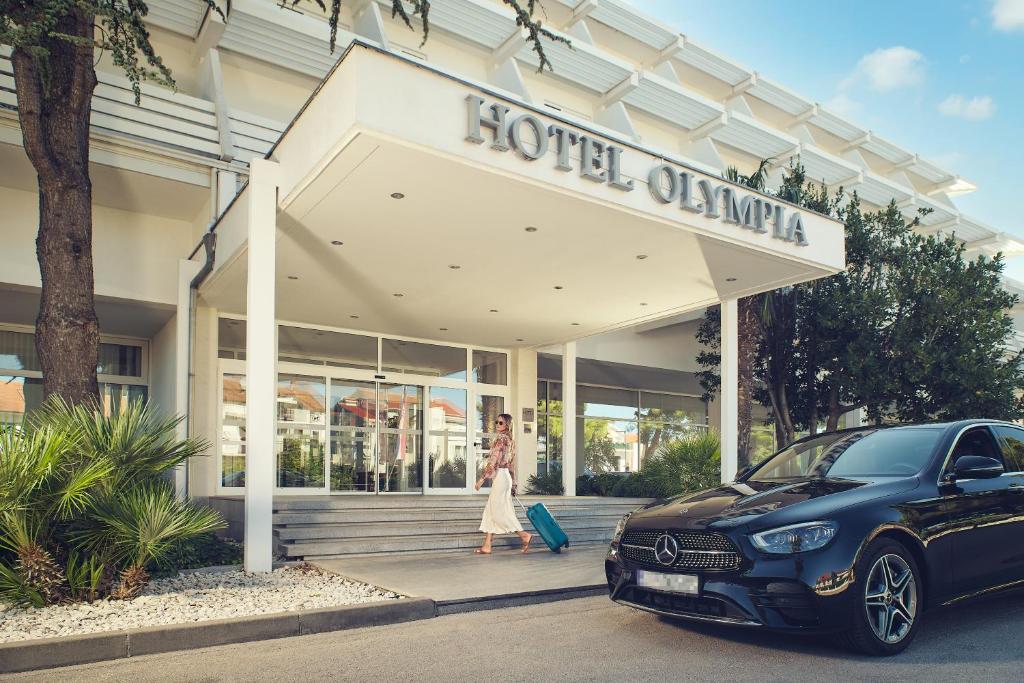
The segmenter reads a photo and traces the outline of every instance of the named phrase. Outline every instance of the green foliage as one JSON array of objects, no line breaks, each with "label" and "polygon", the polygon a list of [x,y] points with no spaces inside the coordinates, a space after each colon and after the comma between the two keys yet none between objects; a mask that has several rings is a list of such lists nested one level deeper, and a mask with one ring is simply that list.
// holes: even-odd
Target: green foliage
[{"label": "green foliage", "polygon": [[623,473],[602,473],[591,476],[583,475],[577,478],[576,487],[576,493],[580,496],[637,497],[661,497],[660,488],[641,472]]},{"label": "green foliage", "polygon": [[243,564],[243,545],[235,541],[221,538],[211,531],[177,542],[165,557],[162,563],[153,562],[147,565],[147,569],[155,576],[172,573],[182,569],[192,569],[204,567]]},{"label": "green foliage", "polygon": [[176,420],[162,419],[139,400],[110,417],[103,417],[97,406],[70,406],[54,397],[21,425],[0,427],[0,598],[19,604],[48,604],[66,599],[91,600],[111,594],[115,574],[138,581],[145,577],[144,564],[165,561],[180,542],[225,526],[215,511],[176,498],[164,475],[188,457],[206,450],[202,441],[175,439]]},{"label": "green foliage", "polygon": [[[1002,287],[1003,257],[967,259],[962,245],[953,236],[921,235],[915,231],[921,216],[908,222],[894,202],[880,211],[865,212],[857,195],[833,194],[808,182],[801,166],[795,164],[786,174],[777,195],[804,207],[835,217],[845,224],[847,266],[843,273],[758,296],[760,338],[755,372],[761,388],[754,397],[774,413],[783,446],[800,430],[837,429],[843,414],[863,407],[874,420],[920,421],[982,417],[1019,419],[1024,411],[1019,395],[1022,387],[1022,356],[1007,356],[1005,344],[1014,327],[1008,312],[1018,299]],[[709,311],[697,335],[703,347],[699,357],[701,384],[710,396],[718,389],[719,311]]]},{"label": "green foliage", "polygon": [[614,441],[610,437],[608,433],[608,423],[600,420],[585,420],[584,425],[584,455],[585,465],[589,471],[597,473],[616,469],[619,460]]},{"label": "green foliage", "polygon": [[458,456],[449,461],[447,460],[440,465],[435,472],[435,482],[433,486],[448,488],[457,488],[465,485],[466,471],[466,459]]},{"label": "green foliage", "polygon": [[526,493],[534,495],[560,495],[564,494],[564,487],[560,468],[550,468],[546,473],[539,475],[532,475],[528,478]]},{"label": "green foliage", "polygon": [[690,433],[667,444],[645,459],[642,471],[643,477],[647,480],[651,494],[661,497],[675,496],[688,491],[695,491],[717,486],[720,482],[720,441],[718,435],[711,431]]}]

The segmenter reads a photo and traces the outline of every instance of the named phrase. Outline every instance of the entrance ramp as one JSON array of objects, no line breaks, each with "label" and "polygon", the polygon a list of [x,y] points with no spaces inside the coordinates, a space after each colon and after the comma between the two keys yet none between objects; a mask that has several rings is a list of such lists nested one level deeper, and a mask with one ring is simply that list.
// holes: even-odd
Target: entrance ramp
[{"label": "entrance ramp", "polygon": [[[289,560],[368,557],[378,555],[408,555],[444,552],[465,552],[480,545],[483,536],[478,530],[486,498],[482,496],[338,496],[275,498],[273,519],[275,544],[278,555]],[[566,531],[573,547],[608,544],[619,519],[627,513],[647,503],[650,499],[630,498],[524,496],[520,498],[526,506],[543,501]],[[493,544],[496,550],[518,546],[520,542],[516,535],[496,536]],[[550,552],[537,537],[530,552]],[[531,526],[517,505],[517,513],[524,528],[531,531]]]}]

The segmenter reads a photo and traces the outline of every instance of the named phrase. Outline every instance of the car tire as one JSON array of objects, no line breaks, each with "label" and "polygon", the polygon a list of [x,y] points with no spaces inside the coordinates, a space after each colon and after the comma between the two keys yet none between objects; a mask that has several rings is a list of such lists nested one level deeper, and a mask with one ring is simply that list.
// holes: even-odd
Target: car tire
[{"label": "car tire", "polygon": [[865,550],[855,568],[856,581],[852,587],[854,594],[847,608],[849,612],[846,622],[851,626],[839,634],[839,641],[851,649],[874,656],[893,656],[905,650],[916,635],[924,607],[921,572],[912,554],[899,542],[886,538],[874,540]]}]

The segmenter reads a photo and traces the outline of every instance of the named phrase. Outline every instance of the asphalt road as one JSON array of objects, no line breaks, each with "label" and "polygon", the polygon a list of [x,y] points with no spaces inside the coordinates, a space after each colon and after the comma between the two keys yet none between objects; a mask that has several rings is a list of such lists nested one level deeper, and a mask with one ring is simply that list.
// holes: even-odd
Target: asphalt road
[{"label": "asphalt road", "polygon": [[613,604],[601,597],[450,616],[407,624],[219,647],[0,677],[0,680],[101,682],[106,681],[372,681],[622,681],[824,681],[845,680],[911,681],[917,680],[1024,681],[1024,595],[1017,594],[929,614],[910,650],[895,658],[871,659],[836,649],[824,641],[717,627],[682,625]]}]

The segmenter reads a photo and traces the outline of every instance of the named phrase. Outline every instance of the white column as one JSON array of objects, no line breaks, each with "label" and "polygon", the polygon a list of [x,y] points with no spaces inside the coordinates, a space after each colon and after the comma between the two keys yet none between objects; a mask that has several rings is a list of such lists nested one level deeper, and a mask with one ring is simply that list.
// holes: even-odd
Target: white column
[{"label": "white column", "polygon": [[738,432],[738,316],[736,299],[726,299],[721,302],[721,383],[719,403],[720,407],[721,441],[721,475],[723,483],[734,480],[737,470]]},{"label": "white column", "polygon": [[247,286],[246,393],[246,450],[244,560],[245,571],[253,572],[271,572],[273,556],[272,517],[274,467],[277,339],[275,317],[276,265],[276,217],[279,168],[277,162],[255,159],[251,162],[249,184],[247,189],[248,215],[247,250],[248,266]]},{"label": "white column", "polygon": [[[528,478],[537,472],[536,460],[537,450],[537,417],[536,413],[537,399],[537,350],[520,348],[513,351],[513,408],[511,412],[515,418],[517,451],[516,464],[516,475],[521,489],[525,491]],[[527,422],[524,418],[524,411],[532,411],[534,420]],[[530,433],[524,431],[529,425]]]},{"label": "white column", "polygon": [[576,365],[577,352],[576,342],[572,341],[563,345],[562,354],[562,417],[563,421],[562,448],[562,471],[564,491],[566,496],[575,496],[576,462]]},{"label": "white column", "polygon": [[[190,327],[191,282],[201,267],[201,263],[181,258],[178,265],[178,275],[175,326],[175,391],[174,412],[179,417],[185,416],[189,407],[188,387],[189,383]],[[175,492],[179,498],[185,498],[188,463],[183,463],[174,469]],[[183,440],[189,437],[187,424],[183,420],[177,427],[177,438]],[[204,257],[205,253],[201,251],[200,258]]]}]

